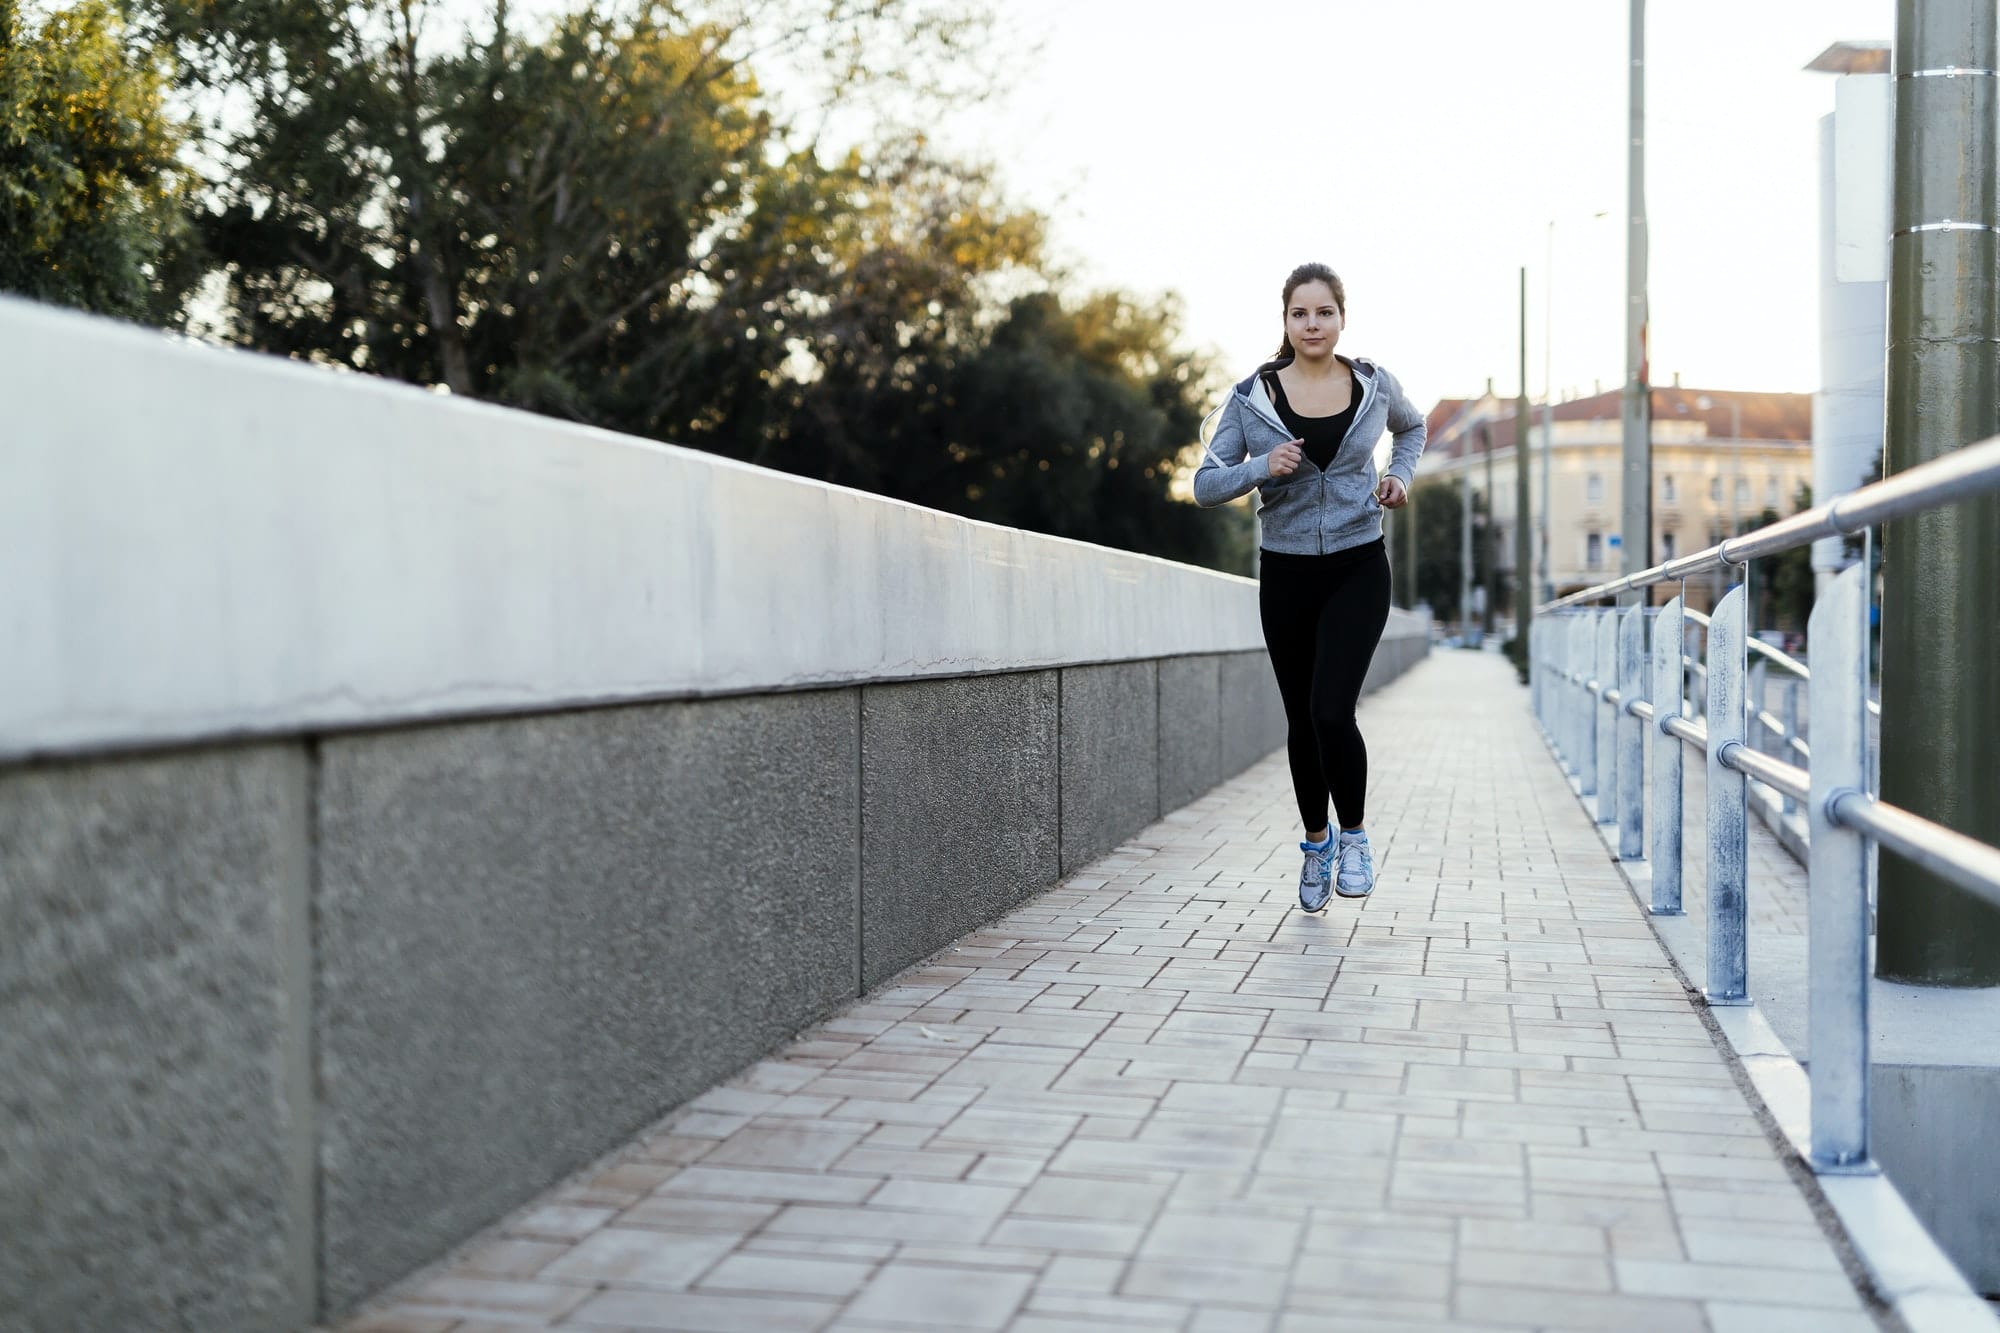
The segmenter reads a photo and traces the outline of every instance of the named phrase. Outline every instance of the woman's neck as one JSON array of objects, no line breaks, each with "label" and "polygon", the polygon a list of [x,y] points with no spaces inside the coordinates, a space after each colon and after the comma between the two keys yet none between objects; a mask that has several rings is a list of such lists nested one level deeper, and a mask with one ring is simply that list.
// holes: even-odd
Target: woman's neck
[{"label": "woman's neck", "polygon": [[1335,355],[1330,353],[1321,361],[1312,361],[1295,354],[1289,368],[1296,375],[1304,379],[1332,379],[1345,372],[1345,367]]}]

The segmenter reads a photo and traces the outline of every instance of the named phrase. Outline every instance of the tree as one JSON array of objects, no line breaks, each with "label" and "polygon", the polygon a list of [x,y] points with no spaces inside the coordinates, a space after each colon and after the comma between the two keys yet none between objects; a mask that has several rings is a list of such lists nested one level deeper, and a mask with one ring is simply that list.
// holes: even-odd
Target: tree
[{"label": "tree", "polygon": [[128,31],[108,0],[86,0],[47,16],[38,27],[26,26],[12,0],[0,0],[0,290],[107,314],[163,322],[174,317],[194,276],[186,251],[186,214],[193,182],[177,161],[183,131],[167,111],[168,71],[157,49]]},{"label": "tree", "polygon": [[[1815,585],[1810,546],[1802,546],[1760,560],[1752,582],[1756,603],[1754,630],[1759,626],[1799,633],[1805,632],[1815,598]],[[1779,521],[1780,516],[1776,509],[1766,508],[1755,519],[1743,521],[1737,533],[1752,531]],[[1811,507],[1811,486],[1801,484],[1793,498],[1793,513]]]},{"label": "tree", "polygon": [[[958,48],[979,28],[975,17],[914,0],[803,0],[787,6],[585,5],[526,38],[496,0],[488,24],[450,32],[455,7],[431,0],[157,0],[155,28],[178,48],[196,90],[249,103],[241,127],[217,132],[209,234],[231,289],[224,337],[273,351],[325,360],[629,430],[672,418],[662,400],[688,396],[693,339],[746,352],[730,316],[767,314],[750,278],[780,282],[813,267],[815,241],[839,202],[813,190],[839,175],[819,171],[811,142],[793,146],[749,67],[752,57],[817,68],[824,93],[838,99],[875,76],[858,60],[858,46],[885,34],[931,58]],[[773,244],[776,254],[743,255],[754,242]],[[882,82],[907,91],[910,78],[883,73]],[[760,372],[775,358],[747,356]]]},{"label": "tree", "polygon": [[[424,383],[1000,522],[1188,559],[1222,560],[1235,529],[1170,498],[1169,485],[1206,402],[1207,367],[1174,347],[1174,307],[1106,293],[1064,299],[1044,255],[1044,219],[1008,203],[985,169],[939,155],[920,133],[881,134],[867,152],[826,153],[752,68],[774,68],[834,99],[878,94],[907,108],[966,88],[966,39],[981,30],[977,0],[794,0],[790,5],[583,5],[529,37],[510,24],[504,0],[470,30],[440,37],[438,0],[183,0],[155,11],[199,89],[237,88],[255,110],[218,148],[207,236],[229,287],[223,335],[248,345]],[[861,56],[887,43],[907,57],[873,66]]]},{"label": "tree", "polygon": [[[1463,537],[1463,503],[1459,485],[1451,479],[1437,478],[1419,481],[1412,494],[1412,507],[1416,510],[1418,527],[1417,590],[1419,599],[1429,603],[1437,620],[1449,622],[1461,619],[1461,584]],[[1474,587],[1483,585],[1491,545],[1485,538],[1487,522],[1482,496],[1475,495],[1473,522]]]}]

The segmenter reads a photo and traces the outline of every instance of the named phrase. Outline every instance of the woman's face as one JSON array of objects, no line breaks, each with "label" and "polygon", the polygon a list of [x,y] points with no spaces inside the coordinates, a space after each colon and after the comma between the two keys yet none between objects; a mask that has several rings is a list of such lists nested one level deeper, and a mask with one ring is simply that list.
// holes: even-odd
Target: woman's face
[{"label": "woman's face", "polygon": [[1345,323],[1331,288],[1323,282],[1309,281],[1295,289],[1285,311],[1285,331],[1297,357],[1306,361],[1322,360],[1332,355]]}]

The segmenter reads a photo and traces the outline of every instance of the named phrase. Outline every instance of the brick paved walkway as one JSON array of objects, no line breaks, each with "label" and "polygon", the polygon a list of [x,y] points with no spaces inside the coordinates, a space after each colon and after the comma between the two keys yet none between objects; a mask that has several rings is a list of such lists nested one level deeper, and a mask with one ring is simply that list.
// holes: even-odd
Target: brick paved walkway
[{"label": "brick paved walkway", "polygon": [[938,1330],[1414,1333],[1420,1329],[1795,1330],[1835,1333],[1875,1327],[1537,736],[1507,664],[1490,655],[1441,652],[1363,706],[1374,762],[1371,829],[1383,875],[1374,898],[1311,917],[1295,911],[1296,836],[1283,756],[1272,758],[689,1106],[593,1178],[564,1187],[348,1326],[351,1333],[466,1333],[506,1326],[699,1330]]}]

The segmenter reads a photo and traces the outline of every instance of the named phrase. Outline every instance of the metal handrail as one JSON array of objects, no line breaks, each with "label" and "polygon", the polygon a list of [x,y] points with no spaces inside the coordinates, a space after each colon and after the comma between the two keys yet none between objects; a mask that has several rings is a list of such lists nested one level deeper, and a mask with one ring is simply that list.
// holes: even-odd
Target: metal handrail
[{"label": "metal handrail", "polygon": [[[1806,664],[1759,639],[1752,638],[1747,641],[1747,649],[1765,657],[1781,668],[1806,680],[1810,680],[1810,669]],[[1710,618],[1705,614],[1690,608],[1684,608],[1683,616],[1705,627],[1710,623]],[[1882,712],[1879,701],[1871,698],[1866,703],[1868,710],[1878,718]],[[1694,669],[1704,674],[1706,670],[1705,664],[1690,659]]]},{"label": "metal handrail", "polygon": [[1948,502],[2000,489],[2000,435],[1962,448],[1759,529],[1689,555],[1551,601],[1536,608],[1536,615],[1591,601],[1598,601],[1709,570],[1748,564],[1750,560],[1802,546],[1825,537],[1851,535],[1878,524]]},{"label": "metal handrail", "polygon": [[1995,906],[2000,906],[2000,850],[1854,790],[1837,793],[1828,803],[1830,813],[1838,822],[1865,833],[1877,842]]},{"label": "metal handrail", "polygon": [[1808,771],[1772,758],[1745,745],[1738,744],[1724,749],[1718,756],[1719,762],[1798,800],[1809,799],[1810,780]]},{"label": "metal handrail", "polygon": [[1678,716],[1668,719],[1663,725],[1663,729],[1668,733],[1706,753],[1708,740],[1707,728],[1703,725]]},{"label": "metal handrail", "polygon": [[[1751,638],[1746,642],[1749,650],[1765,657],[1779,667],[1802,678],[1809,678],[1810,672],[1806,664],[1759,639]],[[1686,607],[1683,612],[1686,618],[1707,627],[1711,620],[1706,614]]]},{"label": "metal handrail", "polygon": [[[2000,436],[1678,561],[1550,602],[1541,610],[1571,612],[1530,621],[1535,708],[1580,797],[1591,799],[1621,862],[1650,861],[1650,910],[1657,915],[1681,914],[1683,752],[1694,748],[1707,759],[1707,1003],[1749,1004],[1746,797],[1752,780],[1784,797],[1787,815],[1801,807],[1808,824],[1811,1135],[1805,1154],[1816,1172],[1873,1171],[1868,1145],[1870,918],[1869,845],[1900,855],[1989,903],[2000,905],[2000,850],[1870,796],[1870,714],[1881,715],[1869,688],[1871,572],[1858,565],[1838,575],[1816,603],[1809,626],[1818,670],[1748,635],[1746,586],[1733,587],[1709,616],[1687,610],[1678,595],[1658,610],[1635,604],[1613,610],[1579,606],[1715,565],[1731,565],[2000,488]],[[1764,706],[1762,666],[1767,662],[1791,674],[1781,718]],[[1706,652],[1688,656],[1685,627],[1690,619],[1708,628]],[[1754,746],[1765,734],[1794,765]],[[1799,716],[1797,679],[1806,682],[1808,717]],[[1666,744],[1644,745],[1649,726]],[[1690,699],[1689,677],[1703,681]]]},{"label": "metal handrail", "polygon": [[[1835,820],[1875,837],[1884,846],[2000,906],[2000,848],[1994,848],[1906,810],[1860,793],[1869,802],[1865,810],[1851,802],[1828,806]],[[1731,742],[1717,758],[1722,764],[1797,800],[1809,800],[1809,771],[1773,758],[1740,742]],[[1706,754],[1710,735],[1705,727],[1675,715],[1661,725],[1661,729]],[[1779,718],[1759,709],[1754,715],[1798,752],[1810,758],[1808,742],[1789,735]],[[1624,710],[1651,720],[1655,713],[1648,701],[1633,699]],[[1621,704],[1617,690],[1600,693],[1606,703]],[[1893,831],[1888,835],[1877,834],[1879,828]]]}]

